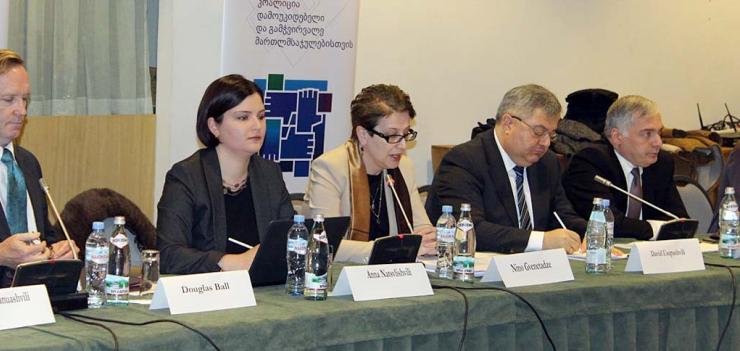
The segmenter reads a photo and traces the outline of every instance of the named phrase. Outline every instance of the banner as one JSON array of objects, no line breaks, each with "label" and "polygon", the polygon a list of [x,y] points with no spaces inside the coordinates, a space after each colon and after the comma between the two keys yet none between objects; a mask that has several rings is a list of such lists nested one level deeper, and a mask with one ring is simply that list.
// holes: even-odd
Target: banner
[{"label": "banner", "polygon": [[358,13],[359,7],[358,0],[283,1],[279,0],[225,0],[222,64],[222,75],[238,73],[256,82],[265,92],[267,131],[261,153],[263,157],[279,163],[289,192],[304,192],[311,161],[327,150],[340,145],[351,135],[350,104],[353,97]]}]

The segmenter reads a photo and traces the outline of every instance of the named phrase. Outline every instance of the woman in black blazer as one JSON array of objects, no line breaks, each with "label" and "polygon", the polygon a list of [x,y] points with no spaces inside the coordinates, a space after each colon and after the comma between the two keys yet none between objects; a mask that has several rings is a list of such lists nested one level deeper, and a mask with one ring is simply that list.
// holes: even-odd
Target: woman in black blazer
[{"label": "woman in black blazer", "polygon": [[[280,168],[276,163],[261,158],[259,154],[266,132],[265,110],[262,91],[257,85],[239,75],[227,75],[216,80],[206,89],[198,110],[196,129],[199,140],[206,146],[186,159],[175,164],[167,174],[162,195],[158,205],[157,235],[161,258],[162,273],[184,274],[245,269],[249,269],[270,221],[277,219],[289,219],[294,213]],[[229,236],[255,247],[249,250],[228,241]]]}]

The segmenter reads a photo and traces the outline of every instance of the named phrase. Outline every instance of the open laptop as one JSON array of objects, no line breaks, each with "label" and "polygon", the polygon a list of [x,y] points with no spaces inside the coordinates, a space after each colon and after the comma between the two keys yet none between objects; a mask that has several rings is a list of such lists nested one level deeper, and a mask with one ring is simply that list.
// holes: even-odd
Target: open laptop
[{"label": "open laptop", "polygon": [[[269,223],[268,230],[268,234],[262,242],[249,271],[252,286],[260,286],[284,284],[287,276],[287,264],[286,260],[287,240],[287,234],[293,223],[292,219],[287,220],[276,220]],[[333,248],[334,252],[338,249],[342,239],[347,231],[350,223],[350,217],[333,217],[326,218],[324,223],[329,245]],[[305,224],[310,232],[313,225],[313,220],[307,219]]]}]

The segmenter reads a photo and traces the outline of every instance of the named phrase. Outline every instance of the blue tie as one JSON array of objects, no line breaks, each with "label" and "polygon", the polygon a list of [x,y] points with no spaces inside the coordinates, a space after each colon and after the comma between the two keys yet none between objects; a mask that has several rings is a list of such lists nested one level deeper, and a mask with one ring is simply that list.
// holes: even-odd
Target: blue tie
[{"label": "blue tie", "polygon": [[8,189],[6,207],[5,212],[11,234],[22,233],[27,232],[27,203],[26,186],[23,174],[14,160],[13,155],[9,149],[4,148],[3,154],[1,160],[6,167],[7,171],[7,181]]},{"label": "blue tie", "polygon": [[518,211],[519,213],[520,229],[531,230],[531,222],[529,213],[525,197],[524,189],[523,184],[523,173],[524,169],[520,166],[515,166],[514,169],[516,176],[517,200]]}]

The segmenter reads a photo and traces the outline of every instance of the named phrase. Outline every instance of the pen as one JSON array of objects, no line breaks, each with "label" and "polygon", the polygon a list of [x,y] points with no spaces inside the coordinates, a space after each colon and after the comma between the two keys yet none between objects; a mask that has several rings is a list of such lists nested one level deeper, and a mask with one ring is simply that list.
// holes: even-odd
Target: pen
[{"label": "pen", "polygon": [[230,237],[229,236],[228,241],[229,241],[235,244],[239,245],[248,249],[252,249],[254,247],[250,245],[242,242],[238,240],[234,239]]},{"label": "pen", "polygon": [[556,211],[553,211],[553,213],[555,217],[559,223],[562,229],[566,229],[567,230],[563,222],[559,216]]}]

